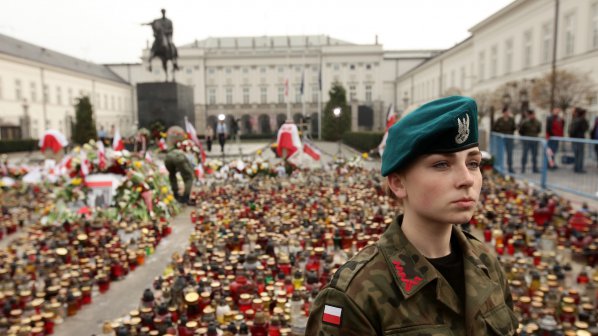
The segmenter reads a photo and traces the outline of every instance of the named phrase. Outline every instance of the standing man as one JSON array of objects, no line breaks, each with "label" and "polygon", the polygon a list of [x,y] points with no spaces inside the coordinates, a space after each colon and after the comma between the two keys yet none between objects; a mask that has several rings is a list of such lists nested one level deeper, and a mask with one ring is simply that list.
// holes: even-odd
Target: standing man
[{"label": "standing man", "polygon": [[[527,118],[523,120],[520,124],[519,129],[519,133],[521,136],[532,137],[538,137],[541,131],[542,127],[541,123],[536,119],[535,114],[533,110],[529,110],[527,113]],[[532,163],[533,173],[540,173],[537,164],[538,141],[529,139],[522,140],[523,146],[523,154],[521,164],[521,174],[525,173],[525,168],[527,161],[528,153],[531,152],[531,156]]]},{"label": "standing man", "polygon": [[[598,117],[596,117],[594,121],[594,123],[593,128],[592,128],[590,137],[594,140],[598,140]],[[597,161],[598,159],[598,144],[595,144],[594,146],[594,150],[596,155]]]},{"label": "standing man", "polygon": [[[572,138],[585,138],[585,134],[589,128],[589,123],[585,117],[586,113],[585,109],[578,107],[574,107],[572,116],[572,120],[569,129],[569,136]],[[578,142],[572,142],[572,146],[574,154],[574,173],[585,173],[587,172],[583,169],[584,161],[584,150],[585,144]]]},{"label": "standing man", "polygon": [[212,127],[213,126],[208,125],[206,129],[206,133],[205,137],[207,145],[208,151],[209,152],[211,152],[212,144],[214,137],[214,131]]},{"label": "standing man", "polygon": [[221,148],[221,153],[224,153],[224,147],[226,139],[228,135],[228,132],[227,127],[223,120],[219,120],[216,131],[217,131],[218,138]]},{"label": "standing man", "polygon": [[[559,148],[559,142],[556,140],[551,140],[550,137],[564,137],[564,129],[565,123],[564,119],[560,115],[561,111],[562,111],[560,107],[554,107],[550,114],[547,118],[546,123],[546,137],[548,140],[548,146],[551,152],[551,155],[553,159],[555,158]],[[556,160],[555,162],[549,169],[557,169]]]},{"label": "standing man", "polygon": [[[499,133],[510,135],[514,134],[516,128],[514,119],[508,107],[505,107],[502,112],[502,116],[500,117],[494,122],[492,131]],[[507,157],[507,161],[508,169],[509,173],[515,173],[512,166],[513,138],[504,138],[504,144]]]}]

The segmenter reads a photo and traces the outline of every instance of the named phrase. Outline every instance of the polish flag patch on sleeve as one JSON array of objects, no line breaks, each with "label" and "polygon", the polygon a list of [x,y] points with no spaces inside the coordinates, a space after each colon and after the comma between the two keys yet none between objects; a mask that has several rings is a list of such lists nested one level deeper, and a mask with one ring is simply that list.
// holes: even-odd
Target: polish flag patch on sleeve
[{"label": "polish flag patch on sleeve", "polygon": [[336,326],[341,326],[342,308],[337,307],[328,305],[325,305],[322,320],[323,322]]}]

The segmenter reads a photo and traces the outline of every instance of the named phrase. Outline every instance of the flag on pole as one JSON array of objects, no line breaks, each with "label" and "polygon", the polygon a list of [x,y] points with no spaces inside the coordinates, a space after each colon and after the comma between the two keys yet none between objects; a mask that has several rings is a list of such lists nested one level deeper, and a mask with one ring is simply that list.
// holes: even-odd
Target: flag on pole
[{"label": "flag on pole", "polygon": [[120,132],[119,128],[116,128],[113,140],[112,146],[113,150],[118,151],[122,151],[124,148],[124,142],[120,134]]},{"label": "flag on pole", "polygon": [[198,147],[200,151],[201,159],[202,163],[205,162],[206,158],[206,154],[204,150],[202,145],[197,136],[197,133],[193,125],[188,121],[187,117],[185,117],[185,125],[186,131],[189,137]]},{"label": "flag on pole", "polygon": [[83,149],[80,153],[80,168],[82,176],[86,176],[89,175],[89,163],[87,155],[85,151]]},{"label": "flag on pole", "polygon": [[391,104],[390,105],[387,112],[385,133],[381,142],[378,147],[378,151],[381,157],[383,154],[386,143],[389,128],[398,120],[398,118],[394,110],[394,106],[395,105]]},{"label": "flag on pole", "polygon": [[285,97],[288,97],[288,78],[286,78],[284,84],[284,89],[285,87],[284,93]]}]

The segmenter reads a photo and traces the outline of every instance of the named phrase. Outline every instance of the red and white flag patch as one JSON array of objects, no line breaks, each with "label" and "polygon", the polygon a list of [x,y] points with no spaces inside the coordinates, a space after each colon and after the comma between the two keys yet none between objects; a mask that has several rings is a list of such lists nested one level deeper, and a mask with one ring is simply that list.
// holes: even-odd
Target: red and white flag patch
[{"label": "red and white flag patch", "polygon": [[328,305],[325,305],[322,320],[323,322],[331,324],[337,326],[341,326],[342,308],[332,306]]}]

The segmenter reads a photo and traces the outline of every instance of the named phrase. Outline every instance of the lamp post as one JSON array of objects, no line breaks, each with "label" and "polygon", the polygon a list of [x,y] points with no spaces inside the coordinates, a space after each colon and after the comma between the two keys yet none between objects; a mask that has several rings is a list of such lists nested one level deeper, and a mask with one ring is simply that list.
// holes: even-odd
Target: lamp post
[{"label": "lamp post", "polygon": [[[224,122],[226,117],[225,116],[224,114],[219,114],[218,117],[219,122]],[[225,155],[224,150],[223,150],[222,151],[222,156],[223,162]],[[217,134],[219,138],[219,141],[221,141],[220,138],[220,133],[218,133],[218,126],[217,129]],[[223,149],[223,146],[222,148]]]},{"label": "lamp post", "polygon": [[340,120],[340,116],[342,112],[342,109],[339,107],[335,107],[333,110],[333,114],[337,120],[335,129],[336,128],[338,139],[338,147],[337,151],[336,156],[338,156],[342,155],[340,127],[339,124]]}]

